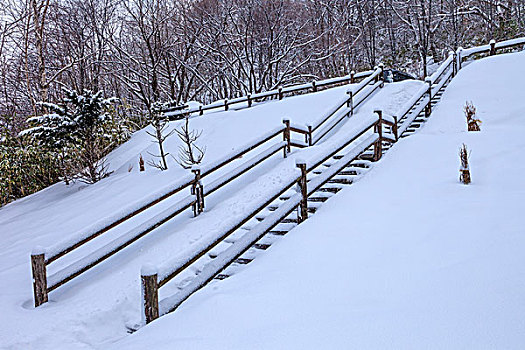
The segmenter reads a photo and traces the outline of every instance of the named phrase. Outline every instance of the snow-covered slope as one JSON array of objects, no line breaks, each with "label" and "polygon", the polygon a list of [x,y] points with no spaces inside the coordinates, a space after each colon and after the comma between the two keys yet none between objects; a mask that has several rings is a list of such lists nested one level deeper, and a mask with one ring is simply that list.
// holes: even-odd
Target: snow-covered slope
[{"label": "snow-covered slope", "polygon": [[[224,224],[225,218],[243,214],[258,198],[260,193],[278,184],[281,178],[295,169],[294,157],[326,147],[321,144],[309,150],[295,151],[285,160],[278,154],[262,165],[208,198],[206,212],[196,218],[191,218],[189,211],[164,225],[147,236],[85,274],[50,294],[50,302],[36,309],[33,308],[29,254],[36,245],[47,247],[69,237],[95,221],[101,220],[179,179],[188,173],[171,161],[169,171],[163,172],[150,168],[144,173],[139,173],[136,165],[139,153],[147,158],[147,151],[156,153],[155,147],[143,129],[108,157],[115,174],[92,186],[77,184],[68,188],[61,183],[0,209],[0,278],[6,287],[0,289],[0,308],[4,316],[0,318],[0,347],[21,349],[32,348],[81,348],[106,347],[108,343],[127,336],[127,325],[135,325],[140,319],[140,267],[147,262],[160,263],[192,248],[201,239]],[[207,147],[205,162],[210,162],[281,124],[282,117],[289,117],[294,123],[303,123],[315,120],[344,96],[348,85],[313,94],[267,103],[246,110],[213,113],[191,120],[191,127],[204,130],[199,143]],[[333,137],[345,137],[345,130],[378,107],[392,113],[420,88],[422,82],[405,82],[387,85],[379,91],[348,120]],[[48,276],[136,226],[159,211],[173,204],[175,198],[162,203],[52,264],[49,269]],[[167,151],[176,152],[178,140],[173,136],[167,143]],[[128,173],[129,165],[134,165],[134,169]],[[172,127],[177,127],[180,123],[172,123]]]},{"label": "snow-covered slope", "polygon": [[[248,268],[224,281],[216,282],[195,294],[174,313],[167,315],[114,344],[113,349],[371,349],[522,349],[525,339],[525,232],[522,217],[525,207],[525,182],[523,175],[525,168],[525,102],[521,78],[525,73],[525,52],[482,59],[466,66],[451,83],[429,121],[420,132],[400,141],[362,180],[331,199],[312,217],[251,263]],[[459,147],[464,142],[472,151],[470,159],[473,182],[470,186],[459,185]],[[462,108],[466,101],[473,101],[483,122],[481,133],[467,133]]]}]

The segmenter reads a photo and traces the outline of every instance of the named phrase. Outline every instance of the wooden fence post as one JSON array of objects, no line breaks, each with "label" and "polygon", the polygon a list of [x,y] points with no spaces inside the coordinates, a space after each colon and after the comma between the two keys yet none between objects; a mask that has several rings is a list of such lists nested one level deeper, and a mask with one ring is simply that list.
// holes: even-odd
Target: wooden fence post
[{"label": "wooden fence post", "polygon": [[350,73],[350,82],[351,84],[355,83],[355,71],[352,70]]},{"label": "wooden fence post", "polygon": [[374,111],[378,116],[378,121],[376,125],[375,130],[378,134],[379,138],[378,139],[374,144],[374,156],[373,160],[376,161],[380,160],[382,155],[382,129],[383,125],[382,118],[382,111],[380,110],[376,110]]},{"label": "wooden fence post", "polygon": [[48,301],[47,280],[46,272],[45,255],[44,249],[41,247],[35,247],[31,254],[31,261],[33,281],[34,301],[35,307],[37,307],[44,303]]},{"label": "wooden fence post", "polygon": [[286,141],[287,143],[286,147],[284,149],[284,158],[286,158],[288,153],[292,152],[291,151],[291,137],[290,124],[290,120],[288,119],[283,119],[283,123],[285,124],[285,128],[283,132],[283,141]]},{"label": "wooden fence post", "polygon": [[393,133],[396,141],[398,141],[399,137],[398,132],[398,120],[397,116],[393,116],[394,122],[394,124],[392,128]]},{"label": "wooden fence post", "polygon": [[495,49],[496,42],[493,38],[491,41],[490,39],[490,56],[492,56],[496,54],[496,47]]},{"label": "wooden fence post", "polygon": [[[377,83],[379,81],[379,77],[377,74],[374,80],[374,83]],[[375,72],[378,68],[378,66],[374,66],[373,71]]]},{"label": "wooden fence post", "polygon": [[248,107],[251,107],[252,105],[252,103],[251,94],[248,94],[247,97]]},{"label": "wooden fence post", "polygon": [[310,123],[308,126],[307,124],[308,130],[308,145],[311,146],[313,145],[313,127]]},{"label": "wooden fence post", "polygon": [[196,201],[193,206],[194,216],[197,216],[204,211],[204,196],[203,187],[201,181],[201,171],[199,167],[195,167],[191,170],[195,176],[193,184],[191,188],[191,193],[196,196]]},{"label": "wooden fence post", "polygon": [[457,69],[458,71],[461,70],[462,66],[462,54],[463,48],[461,47],[459,47],[457,51]]},{"label": "wooden fence post", "polygon": [[202,116],[203,114],[203,108],[201,104],[199,107],[199,115]]},{"label": "wooden fence post", "polygon": [[228,99],[224,99],[224,103],[225,111],[228,111],[229,108],[228,103]]},{"label": "wooden fence post", "polygon": [[430,77],[426,77],[425,80],[426,83],[428,83],[428,91],[429,101],[425,109],[425,117],[429,117],[432,111],[432,104],[431,106],[432,100],[432,81]]},{"label": "wooden fence post", "polygon": [[144,266],[141,270],[141,277],[143,297],[143,301],[144,313],[146,324],[151,322],[159,317],[158,289],[158,281],[157,283],[158,274],[155,268],[151,266]]},{"label": "wooden fence post", "polygon": [[379,82],[380,81],[382,82],[380,86],[382,89],[384,86],[384,65],[385,64],[381,63],[379,65],[380,70],[381,70],[379,78]]},{"label": "wooden fence post", "polygon": [[307,189],[307,173],[306,162],[302,160],[296,160],[296,165],[301,171],[301,175],[298,180],[298,184],[300,188],[302,196],[302,199],[299,206],[298,215],[298,223],[304,222],[308,217],[308,209],[307,198],[308,194]]},{"label": "wooden fence post", "polygon": [[453,60],[452,65],[453,63],[452,77],[454,77],[457,73],[457,59],[456,52],[451,50],[450,52],[449,50],[449,55],[453,56]]},{"label": "wooden fence post", "polygon": [[353,114],[353,92],[352,90],[348,90],[347,93],[348,96],[349,94],[349,97],[347,101],[347,107],[351,109],[350,114],[351,117]]},{"label": "wooden fence post", "polygon": [[311,85],[312,83],[312,86],[313,92],[317,92],[317,87],[315,79],[314,81],[312,81]]},{"label": "wooden fence post", "polygon": [[278,96],[279,100],[282,100],[283,98],[283,88],[284,87],[280,86],[278,88]]}]

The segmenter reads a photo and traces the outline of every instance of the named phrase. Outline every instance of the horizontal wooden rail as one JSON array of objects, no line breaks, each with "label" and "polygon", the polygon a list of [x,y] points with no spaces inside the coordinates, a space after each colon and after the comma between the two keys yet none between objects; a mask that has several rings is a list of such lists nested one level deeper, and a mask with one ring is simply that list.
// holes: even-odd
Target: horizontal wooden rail
[{"label": "horizontal wooden rail", "polygon": [[286,87],[280,87],[276,89],[264,92],[252,94],[228,100],[228,99],[216,101],[209,104],[193,108],[185,109],[184,106],[175,106],[164,109],[165,115],[171,120],[175,120],[180,119],[187,115],[194,113],[199,113],[200,116],[206,111],[217,109],[223,109],[228,110],[230,106],[243,103],[247,103],[247,107],[251,107],[254,101],[269,98],[276,97],[280,100],[287,94],[302,92],[316,92],[319,88],[324,87],[347,83],[354,83],[359,79],[365,78],[373,73],[373,71],[366,71],[357,73],[352,72],[350,75],[346,76],[318,81],[313,81],[310,83],[297,85]]},{"label": "horizontal wooden rail", "polygon": [[513,39],[507,40],[500,42],[496,42],[495,40],[491,40],[489,44],[468,49],[458,49],[458,53],[460,56],[460,60],[463,61],[474,55],[488,53],[489,55],[493,55],[497,54],[497,51],[506,49],[513,48],[520,46],[525,46],[525,37],[521,37]]},{"label": "horizontal wooden rail", "polygon": [[[211,262],[205,266],[197,278],[190,282],[191,283],[176,294],[161,301],[160,305],[156,305],[160,316],[174,311],[188,298],[194,293],[208,283],[228,265],[234,261],[250,248],[252,244],[256,242],[266,234],[273,228],[283,219],[291,213],[300,205],[302,198],[301,193],[297,193],[287,200],[286,204],[282,206],[272,213],[261,222],[238,241],[237,241],[224,252],[220,256],[219,260]],[[151,314],[146,313],[146,320],[148,323],[155,319]]]},{"label": "horizontal wooden rail", "polygon": [[[58,246],[62,246],[62,248],[51,247],[46,250],[47,251],[45,263],[47,265],[70,252],[76,249],[104,233],[128,220],[166,199],[193,185],[195,181],[194,176],[189,176],[184,180],[178,182],[174,189],[158,195],[152,200],[134,210],[128,211],[121,214],[115,219],[111,220],[111,224],[105,224],[103,227],[95,229],[93,233],[85,233],[76,236],[83,237],[78,239],[72,244],[59,243]],[[275,137],[284,131],[284,127],[279,127],[266,135],[261,139],[255,142],[242,147],[240,150],[211,164],[203,166],[201,177],[204,177],[244,155]]]},{"label": "horizontal wooden rail", "polygon": [[354,142],[359,138],[363,136],[367,132],[368,132],[377,125],[378,121],[376,119],[364,124],[364,126],[350,138],[336,148],[319,158],[314,160],[312,164],[309,165],[307,169],[308,173],[309,173],[320,166],[329,159],[335,155],[343,149],[349,146],[353,142]]},{"label": "horizontal wooden rail", "polygon": [[48,277],[48,284],[50,285],[47,289],[49,292],[61,286],[105,260],[128,246],[176,216],[185,210],[191,207],[197,202],[194,196],[189,196],[180,201],[172,207],[164,211],[142,224],[107,244],[101,248]]},{"label": "horizontal wooden rail", "polygon": [[403,134],[416,117],[427,107],[428,110],[427,114],[431,112],[430,108],[432,101],[437,93],[449,80],[453,78],[462,67],[462,62],[475,55],[486,53],[493,55],[498,54],[497,50],[507,49],[520,46],[525,46],[525,37],[518,38],[499,42],[492,40],[489,44],[468,49],[459,48],[458,50],[450,52],[447,58],[433,75],[427,78],[427,82],[431,86],[421,88],[401,109],[398,113],[399,121],[403,120],[402,125],[399,126],[399,135]]},{"label": "horizontal wooden rail", "polygon": [[349,96],[340,102],[325,115],[319,120],[313,123],[312,128],[312,132],[315,132],[317,130],[325,123],[336,113],[342,108],[346,106],[350,106],[353,97],[360,93],[364,89],[371,83],[375,80],[377,81],[383,79],[383,67],[379,68],[376,68],[371,75],[366,78],[353,89],[349,91]]},{"label": "horizontal wooden rail", "polygon": [[[177,183],[174,189],[163,194],[136,209],[121,216],[117,219],[99,229],[95,230],[95,232],[86,234],[85,237],[80,239],[71,245],[68,245],[62,248],[56,248],[52,247],[46,250],[46,259],[45,261],[46,265],[50,264],[61,257],[74,250],[104,233],[153,206],[177,193],[191,185],[193,182],[193,177],[188,176],[186,180]],[[64,245],[62,243],[58,245]]]},{"label": "horizontal wooden rail", "polygon": [[330,122],[324,125],[313,138],[312,144],[316,144],[318,142],[337,126],[341,122],[347,117],[351,115],[359,108],[362,103],[366,100],[379,88],[383,86],[383,81],[379,81],[371,85],[367,85],[364,87],[370,87],[368,90],[360,89],[358,93],[352,94],[347,102],[347,105],[342,105],[345,107],[339,109],[337,113],[331,114],[330,118],[331,118]]}]

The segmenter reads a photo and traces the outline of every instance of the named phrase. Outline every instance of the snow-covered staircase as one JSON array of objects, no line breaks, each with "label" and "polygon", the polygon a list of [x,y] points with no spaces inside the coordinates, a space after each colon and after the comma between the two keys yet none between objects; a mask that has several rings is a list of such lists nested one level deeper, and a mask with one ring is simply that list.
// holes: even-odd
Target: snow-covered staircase
[{"label": "snow-covered staircase", "polygon": [[[366,174],[372,165],[371,161],[367,160],[371,153],[364,153],[360,158],[353,161],[318,190],[308,197],[308,212],[309,216],[315,214],[322,205],[322,204],[335,195],[344,188],[350,186],[362,176]],[[274,243],[280,239],[299,224],[298,214],[295,211],[285,218],[249,249],[247,252],[237,259],[222,272],[214,278],[222,280],[236,273],[242,266],[247,264],[257,257],[262,251],[266,250]],[[251,229],[254,225],[263,220],[270,214],[278,209],[280,205],[284,204],[296,191],[292,189],[283,194],[274,202],[261,211],[257,216],[245,225],[242,229],[245,233]],[[228,246],[235,242],[235,238],[224,241],[226,242],[208,255],[211,260],[216,257]],[[322,164],[322,168],[328,168],[336,161],[341,159],[344,155],[338,154]],[[313,170],[312,175],[320,175],[322,170]],[[238,233],[240,237],[244,233]]]},{"label": "snow-covered staircase", "polygon": [[[429,114],[423,109],[417,116],[409,125],[405,132],[400,135],[400,138],[403,138],[413,134],[427,121],[431,114]],[[431,105],[432,111],[440,101],[446,89],[452,78],[453,77],[449,77],[446,81],[442,87],[435,93],[431,100]],[[410,110],[407,116],[406,116],[400,120],[400,124],[404,122],[410,114],[419,109],[422,104],[425,102],[420,99]]]},{"label": "snow-covered staircase", "polygon": [[[406,125],[398,138],[403,138],[413,134],[427,121],[431,114],[431,110],[438,104],[453,75],[452,59],[444,63],[442,71],[438,73],[430,85],[431,89],[423,90],[406,110],[402,117],[396,122],[396,127]],[[344,188],[350,186],[369,171],[374,163],[374,146],[369,147],[312,194],[308,196],[308,216],[314,215],[321,208],[322,204],[335,195]],[[206,266],[211,263],[249,232],[270,215],[280,209],[297,191],[293,187],[282,194],[274,201],[267,206],[235,232],[216,246],[204,257],[199,260],[198,267],[193,269],[193,276],[188,276],[178,283],[178,288],[183,291],[193,279],[198,277]],[[279,223],[254,243],[245,252],[223,268],[221,272],[214,276],[212,280],[223,280],[235,274],[286,235],[290,231],[300,223],[299,207],[293,212],[281,219]],[[345,149],[341,149],[338,153],[326,160],[317,168],[311,171],[308,182],[315,181],[316,176],[322,175],[325,169],[329,169],[332,165],[345,156]],[[381,154],[386,153],[394,144],[383,138]],[[393,137],[393,126],[385,125],[385,133]]]}]

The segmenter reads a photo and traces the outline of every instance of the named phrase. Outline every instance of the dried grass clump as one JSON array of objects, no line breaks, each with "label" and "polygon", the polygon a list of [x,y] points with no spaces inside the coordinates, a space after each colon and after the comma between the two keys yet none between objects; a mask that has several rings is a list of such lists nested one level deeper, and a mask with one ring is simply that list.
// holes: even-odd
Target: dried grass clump
[{"label": "dried grass clump", "polygon": [[145,167],[144,160],[141,154],[140,153],[139,160],[139,168],[140,172],[141,172],[145,171]]},{"label": "dried grass clump", "polygon": [[468,131],[480,131],[481,120],[476,117],[476,109],[472,102],[466,102],[465,106],[464,107],[464,111],[467,122]]},{"label": "dried grass clump", "polygon": [[460,172],[460,182],[464,184],[470,184],[471,182],[471,177],[469,167],[468,158],[470,157],[470,153],[467,149],[467,147],[464,143],[460,149],[460,150],[459,154],[461,163]]}]

